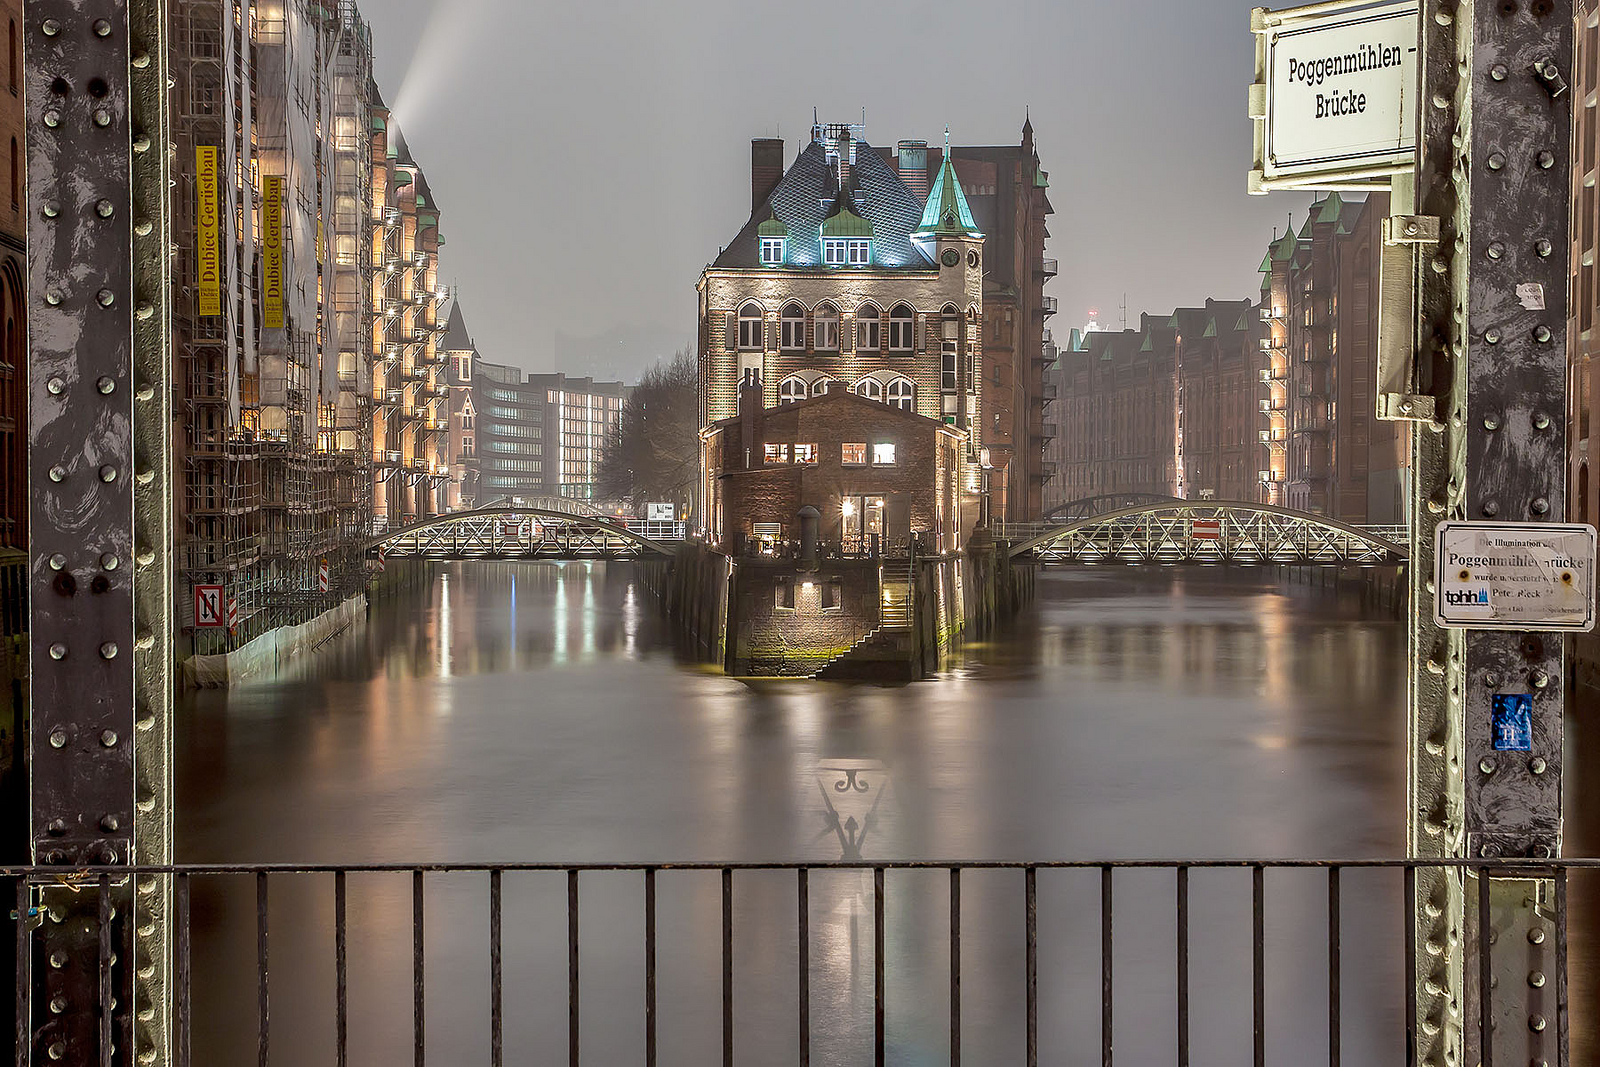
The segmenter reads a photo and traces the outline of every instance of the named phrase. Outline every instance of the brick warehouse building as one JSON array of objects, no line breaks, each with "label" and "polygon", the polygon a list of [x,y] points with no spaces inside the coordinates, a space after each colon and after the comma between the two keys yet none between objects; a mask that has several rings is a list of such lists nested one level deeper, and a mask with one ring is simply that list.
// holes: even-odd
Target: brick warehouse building
[{"label": "brick warehouse building", "polygon": [[1062,432],[1053,451],[1060,463],[1056,496],[1063,502],[1108,494],[1137,493],[1198,499],[1258,501],[1265,450],[1258,431],[1259,315],[1250,301],[1207,301],[1203,307],[1177,309],[1169,316],[1142,315],[1138,330],[1092,332],[1074,337],[1053,376],[1059,384]]},{"label": "brick warehouse building", "polygon": [[1289,231],[1273,241],[1261,266],[1265,364],[1262,369],[1261,429],[1270,449],[1263,469],[1268,502],[1360,524],[1406,523],[1409,465],[1408,424],[1375,419],[1378,329],[1378,283],[1382,244],[1380,226],[1390,207],[1388,194],[1374,194],[1356,203],[1332,193],[1314,203],[1299,232]]},{"label": "brick warehouse building", "polygon": [[[1010,486],[1041,484],[1045,391],[1041,384],[1044,324],[1045,179],[1033,150],[1030,126],[1019,148],[929,150],[924,142],[902,141],[894,152],[861,141],[859,126],[819,126],[786,172],[781,141],[763,138],[752,143],[752,212],[744,227],[702,275],[699,287],[702,426],[734,414],[739,381],[750,370],[759,374],[767,404],[813,396],[836,380],[872,399],[902,406],[967,431],[967,492],[987,491],[998,517],[1021,498]],[[1001,233],[991,235],[975,215],[974,201]],[[986,263],[991,247],[1003,262]],[[1014,464],[1018,450],[1034,459]]]},{"label": "brick warehouse building", "polygon": [[714,423],[703,433],[709,541],[721,550],[736,553],[801,540],[801,509],[815,508],[820,541],[847,554],[870,553],[874,547],[893,549],[915,536],[924,552],[953,552],[963,544],[971,526],[963,523],[960,475],[964,435],[954,428],[897,407],[887,408],[836,383],[827,393],[763,408],[759,382],[747,379],[740,414]]}]

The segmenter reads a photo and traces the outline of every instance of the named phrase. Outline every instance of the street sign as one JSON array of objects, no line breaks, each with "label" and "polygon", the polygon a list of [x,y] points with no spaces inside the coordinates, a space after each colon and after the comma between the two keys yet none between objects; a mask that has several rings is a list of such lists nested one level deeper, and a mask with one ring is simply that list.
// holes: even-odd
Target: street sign
[{"label": "street sign", "polygon": [[1589,525],[1540,523],[1446,522],[1437,527],[1435,567],[1435,620],[1440,627],[1471,629],[1588,631],[1594,628],[1596,529]]},{"label": "street sign", "polygon": [[1252,29],[1257,39],[1257,82],[1251,87],[1250,114],[1256,129],[1255,152],[1248,190],[1358,188],[1387,181],[1388,175],[1411,172],[1415,164],[1418,78],[1418,0],[1351,0],[1347,3],[1320,3],[1305,8],[1252,12]]},{"label": "street sign", "polygon": [[194,628],[222,628],[226,625],[224,618],[224,586],[215,584],[198,584],[193,587],[194,603]]},{"label": "street sign", "polygon": [[1191,537],[1196,540],[1209,540],[1213,541],[1220,540],[1222,532],[1220,519],[1192,519],[1190,525]]},{"label": "street sign", "polygon": [[669,522],[674,521],[676,517],[674,504],[670,503],[651,502],[646,504],[646,520],[650,522]]}]

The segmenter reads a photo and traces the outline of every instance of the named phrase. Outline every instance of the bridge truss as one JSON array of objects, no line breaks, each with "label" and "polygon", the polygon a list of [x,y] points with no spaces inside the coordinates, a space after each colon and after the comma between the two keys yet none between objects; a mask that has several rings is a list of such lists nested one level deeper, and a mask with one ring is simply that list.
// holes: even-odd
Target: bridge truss
[{"label": "bridge truss", "polygon": [[366,544],[368,556],[382,560],[417,559],[436,561],[488,559],[515,560],[615,560],[670,556],[687,535],[684,522],[646,522],[628,519],[608,519],[571,510],[520,507],[480,509],[449,514],[378,535]]},{"label": "bridge truss", "polygon": [[1057,505],[1044,513],[1044,521],[1062,525],[1128,508],[1151,504],[1179,502],[1180,498],[1163,495],[1138,492],[1121,492],[1082,498]]},{"label": "bridge truss", "polygon": [[1170,500],[1133,506],[1063,524],[1019,524],[1002,526],[997,533],[1012,542],[1011,554],[1052,563],[1109,564],[1241,563],[1246,564],[1350,564],[1371,566],[1404,562],[1409,557],[1405,527],[1357,527],[1319,516],[1259,503]]}]

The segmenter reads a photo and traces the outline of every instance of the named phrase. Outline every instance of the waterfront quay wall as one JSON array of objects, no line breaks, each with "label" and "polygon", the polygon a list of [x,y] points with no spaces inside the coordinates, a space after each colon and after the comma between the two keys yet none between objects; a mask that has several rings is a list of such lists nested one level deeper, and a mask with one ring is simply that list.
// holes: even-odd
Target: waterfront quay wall
[{"label": "waterfront quay wall", "polygon": [[824,557],[804,566],[795,558],[733,557],[696,542],[684,546],[671,561],[641,561],[641,574],[685,652],[736,677],[813,677],[891,681],[917,680],[936,670],[963,632],[991,633],[1033,596],[1033,566],[1013,564],[1004,546],[985,540],[964,553],[919,557]]}]

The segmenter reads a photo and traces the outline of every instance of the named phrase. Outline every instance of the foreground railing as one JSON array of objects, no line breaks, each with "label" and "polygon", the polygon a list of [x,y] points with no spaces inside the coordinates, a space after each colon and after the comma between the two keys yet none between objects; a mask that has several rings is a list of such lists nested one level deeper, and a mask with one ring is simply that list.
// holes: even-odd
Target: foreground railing
[{"label": "foreground railing", "polygon": [[[1373,914],[1362,898],[1346,909],[1345,875],[1362,870],[1403,874],[1402,906],[1382,912],[1383,945],[1411,946],[1418,874],[1444,872],[1462,880],[1465,890],[1469,973],[1492,998],[1523,995],[1494,978],[1493,956],[1505,930],[1495,930],[1488,888],[1502,879],[1526,880],[1544,905],[1544,919],[1553,925],[1554,941],[1550,980],[1553,1008],[1548,1027],[1554,1042],[1549,1064],[1567,1064],[1567,905],[1569,872],[1600,872],[1600,859],[1523,862],[1512,860],[1413,861],[1409,860],[1133,860],[1027,863],[866,862],[762,863],[309,865],[235,864],[96,869],[67,873],[51,868],[4,868],[0,873],[13,891],[17,950],[16,1034],[37,1033],[42,1008],[59,1015],[64,1009],[60,996],[46,1005],[36,1002],[39,971],[62,966],[56,956],[43,957],[38,925],[62,920],[40,905],[39,890],[71,885],[84,903],[77,913],[98,916],[98,980],[91,988],[100,1043],[95,1063],[124,1062],[112,1051],[121,1029],[112,1019],[128,1010],[117,982],[124,970],[117,963],[127,933],[118,902],[130,889],[127,878],[170,878],[175,973],[170,1004],[177,1067],[213,1060],[196,1057],[190,1041],[196,1025],[193,903],[196,884],[253,878],[255,1034],[260,1064],[267,1065],[274,1034],[284,1029],[303,1040],[303,1021],[275,1016],[270,946],[283,933],[268,922],[274,883],[311,877],[332,900],[332,938],[323,949],[331,955],[335,972],[333,1058],[340,1067],[350,1063],[350,876],[404,878],[410,884],[411,1030],[413,1062],[420,1067],[427,1061],[428,943],[426,916],[430,880],[482,876],[478,891],[487,895],[487,921],[482,932],[489,993],[481,1018],[488,1031],[489,1063],[499,1067],[505,1062],[504,894],[508,875],[565,876],[567,1041],[568,1063],[577,1067],[581,1053],[580,889],[587,876],[637,876],[642,880],[643,922],[642,1010],[644,1062],[653,1067],[658,1057],[658,882],[685,871],[717,876],[720,886],[721,1063],[733,1065],[736,997],[734,938],[736,877],[793,876],[795,907],[792,924],[796,953],[794,1014],[799,1064],[810,1064],[813,1037],[812,950],[816,926],[840,922],[825,910],[820,925],[812,901],[812,875],[871,874],[872,1061],[881,1066],[886,1058],[886,961],[889,944],[885,918],[889,877],[922,878],[945,876],[948,890],[948,931],[940,921],[915,924],[899,941],[943,944],[948,950],[948,1055],[950,1064],[960,1064],[963,1032],[963,880],[978,873],[1014,879],[1006,893],[1016,892],[1011,919],[1021,929],[1022,1049],[1027,1067],[1040,1063],[1040,873],[1077,871],[1099,883],[1091,901],[1067,900],[1066,915],[1083,916],[1083,903],[1098,913],[1100,1063],[1109,1067],[1115,1054],[1118,891],[1142,870],[1171,874],[1165,893],[1175,920],[1168,958],[1175,978],[1173,1059],[1181,1067],[1189,1067],[1191,1052],[1191,875],[1200,871],[1249,872],[1250,1013],[1253,1063],[1260,1067],[1268,1060],[1267,960],[1268,900],[1292,897],[1299,907],[1309,904],[1304,884],[1292,885],[1295,871],[1323,877],[1324,889],[1315,895],[1313,915],[1325,905],[1326,993],[1325,1052],[1312,1055],[1318,1040],[1294,1033],[1292,1063],[1340,1063],[1345,988],[1342,982],[1346,912],[1369,920]],[[1486,1048],[1490,1044],[1495,1011],[1468,1004],[1464,1016]],[[1546,938],[1529,933],[1525,944],[1511,943],[1501,950],[1524,953],[1512,966],[1525,968],[1528,945],[1543,946]],[[1407,988],[1404,1020],[1410,1046],[1416,992]],[[1133,918],[1133,937],[1146,933],[1152,920],[1147,907]],[[539,1061],[553,1060],[554,1035],[540,1036]],[[291,914],[301,919],[319,909],[295,903]],[[249,1025],[240,1018],[226,1023],[235,1035]],[[1407,1063],[1405,1048],[1395,1048],[1391,1063]],[[440,1061],[462,1062],[458,1048]],[[238,954],[223,953],[229,966],[241,962]],[[523,1048],[511,1062],[531,1062]],[[1542,1020],[1529,1028],[1543,1034],[1548,1025]],[[1243,953],[1242,937],[1226,943]],[[980,961],[994,952],[980,943]],[[608,1027],[627,1023],[607,1014]],[[1085,1049],[1076,1049],[1074,1062],[1084,1062]],[[620,920],[607,913],[607,931]],[[406,1024],[389,1018],[388,1029]],[[1206,977],[1216,986],[1215,966]],[[838,967],[837,952],[825,962]],[[1535,991],[1546,988],[1542,972]]]}]

